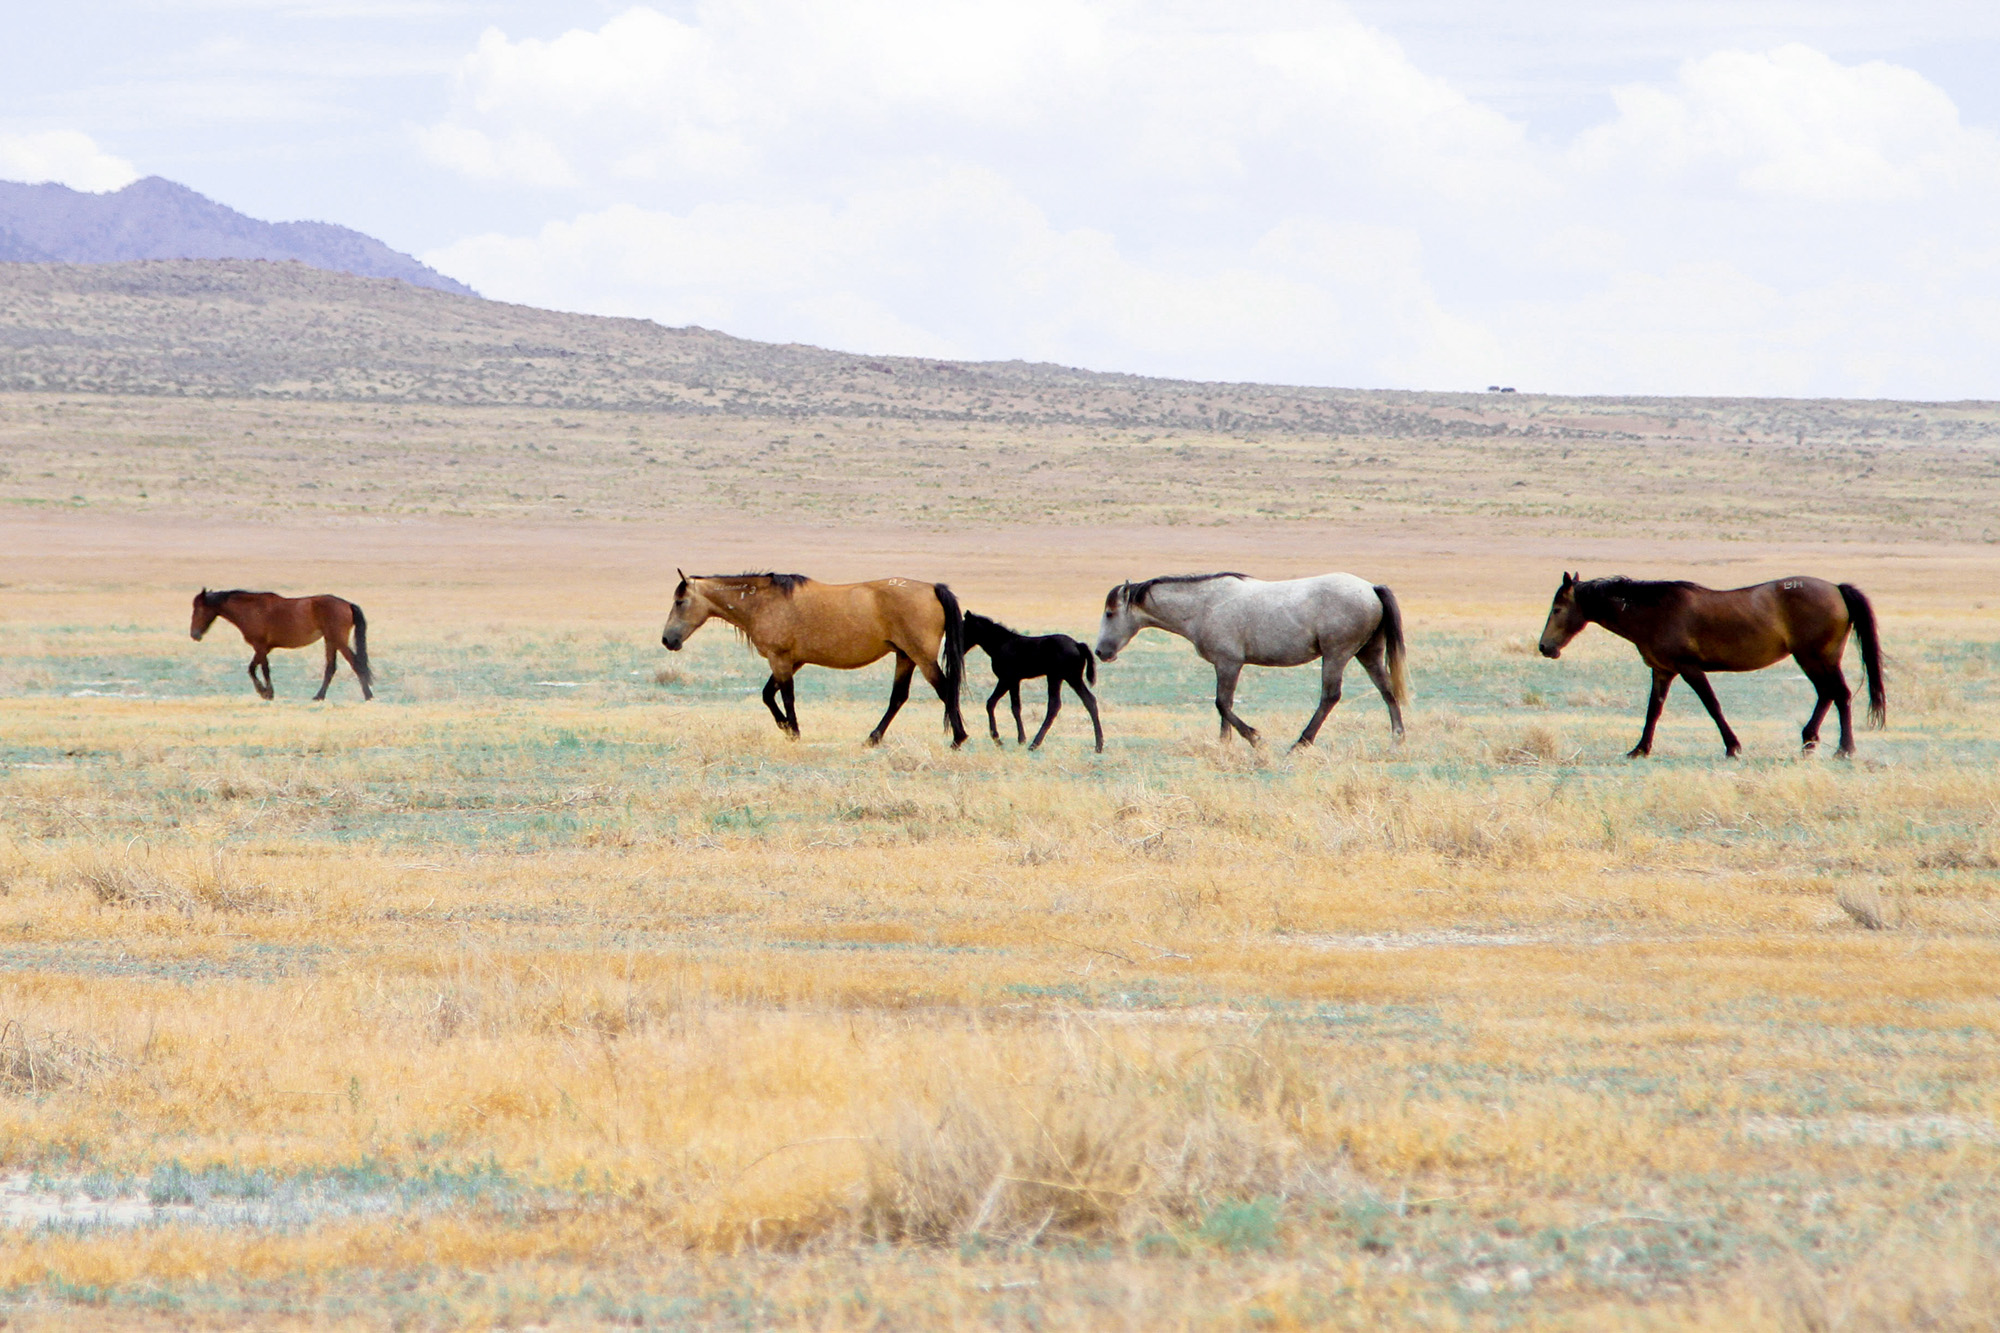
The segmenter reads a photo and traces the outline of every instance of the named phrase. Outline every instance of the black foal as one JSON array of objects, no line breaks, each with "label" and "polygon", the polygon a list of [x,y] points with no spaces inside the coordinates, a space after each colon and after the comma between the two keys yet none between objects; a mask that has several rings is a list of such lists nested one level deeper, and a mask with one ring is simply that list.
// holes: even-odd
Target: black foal
[{"label": "black foal", "polygon": [[1010,695],[1018,741],[1027,741],[1022,721],[1020,683],[1025,679],[1048,677],[1049,697],[1045,716],[1030,749],[1039,748],[1061,708],[1061,686],[1068,683],[1092,717],[1097,753],[1103,751],[1103,733],[1095,698],[1085,681],[1096,682],[1095,662],[1089,650],[1068,635],[1025,636],[987,617],[967,611],[963,618],[965,646],[985,649],[999,682],[986,704],[990,733],[997,744],[1000,740],[994,708],[1004,693]]}]

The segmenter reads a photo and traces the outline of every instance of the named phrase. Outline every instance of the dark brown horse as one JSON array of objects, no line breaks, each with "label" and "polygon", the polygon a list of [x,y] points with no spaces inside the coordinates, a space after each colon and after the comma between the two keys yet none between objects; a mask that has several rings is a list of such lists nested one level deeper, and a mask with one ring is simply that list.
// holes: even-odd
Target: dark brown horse
[{"label": "dark brown horse", "polygon": [[876,745],[908,698],[912,673],[919,669],[941,698],[956,750],[968,738],[958,705],[964,666],[963,614],[955,596],[946,585],[898,578],[843,585],[820,584],[802,575],[769,573],[681,578],[661,643],[674,652],[709,618],[720,618],[740,631],[771,668],[761,697],[782,732],[799,736],[793,681],[803,664],[858,670],[894,653],[896,665],[888,709],[867,740]]},{"label": "dark brown horse", "polygon": [[1718,726],[1728,757],[1739,754],[1740,742],[1725,720],[1706,672],[1759,670],[1790,655],[1818,691],[1817,703],[1801,735],[1807,752],[1817,747],[1820,726],[1830,706],[1838,709],[1841,736],[1838,754],[1849,757],[1854,749],[1849,690],[1841,663],[1850,628],[1858,638],[1869,691],[1869,723],[1883,726],[1886,704],[1876,623],[1870,602],[1857,587],[1806,577],[1790,577],[1739,589],[1716,591],[1688,582],[1637,581],[1621,577],[1585,581],[1565,572],[1538,644],[1542,655],[1553,659],[1589,623],[1595,622],[1635,644],[1654,677],[1643,734],[1630,756],[1647,756],[1670,685],[1677,676],[1687,681]]},{"label": "dark brown horse", "polygon": [[325,639],[325,675],[315,700],[323,700],[336,670],[338,656],[345,656],[363,689],[364,699],[372,699],[372,675],[367,652],[367,622],[360,606],[331,594],[294,599],[269,592],[234,590],[212,592],[204,588],[193,599],[191,637],[199,642],[218,616],[236,626],[255,653],[248,668],[254,689],[266,700],[275,698],[267,656],[272,649],[300,648]]}]

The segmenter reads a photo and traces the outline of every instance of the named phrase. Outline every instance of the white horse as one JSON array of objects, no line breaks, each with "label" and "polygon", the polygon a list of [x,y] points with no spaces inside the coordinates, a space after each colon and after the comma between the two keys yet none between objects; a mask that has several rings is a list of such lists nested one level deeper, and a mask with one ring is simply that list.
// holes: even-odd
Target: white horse
[{"label": "white horse", "polygon": [[1236,573],[1161,577],[1112,587],[1107,597],[1095,652],[1107,664],[1143,628],[1157,628],[1187,638],[1217,672],[1215,704],[1221,719],[1221,739],[1227,741],[1232,727],[1255,745],[1259,733],[1235,715],[1232,704],[1240,672],[1245,665],[1288,667],[1322,660],[1321,702],[1295,745],[1311,746],[1327,714],[1340,699],[1347,661],[1357,656],[1385,700],[1395,736],[1404,734],[1400,705],[1408,700],[1403,630],[1399,604],[1390,589],[1342,572],[1270,583]]}]

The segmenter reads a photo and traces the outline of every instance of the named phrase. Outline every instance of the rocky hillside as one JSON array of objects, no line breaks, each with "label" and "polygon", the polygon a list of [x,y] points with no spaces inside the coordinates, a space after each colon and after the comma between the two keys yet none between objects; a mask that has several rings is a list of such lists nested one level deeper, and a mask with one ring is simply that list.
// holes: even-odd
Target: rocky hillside
[{"label": "rocky hillside", "polygon": [[163,178],[148,177],[117,191],[100,194],[80,192],[58,184],[0,183],[0,261],[96,264],[160,259],[235,259],[292,260],[320,269],[369,277],[392,278],[439,290],[472,296],[471,289],[362,233],[323,222],[267,222],[256,220]]},{"label": "rocky hillside", "polygon": [[1022,362],[971,363],[847,354],[807,346],[758,343],[699,328],[553,312],[288,263],[223,260],[78,265],[0,263],[0,390],[616,409],[801,419],[816,416],[1238,436],[1485,437],[1730,441],[1990,441],[2000,437],[1994,405],[1762,400],[1558,398],[1529,394],[1428,394],[1175,381]]}]

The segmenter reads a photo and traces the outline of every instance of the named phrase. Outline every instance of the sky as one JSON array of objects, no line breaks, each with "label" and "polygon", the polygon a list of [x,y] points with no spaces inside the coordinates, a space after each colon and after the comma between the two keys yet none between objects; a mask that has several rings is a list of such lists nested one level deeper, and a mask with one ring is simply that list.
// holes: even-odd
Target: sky
[{"label": "sky", "polygon": [[71,0],[16,9],[0,52],[0,176],[102,190],[161,174],[259,218],[336,221],[376,236],[497,299],[876,353],[1040,361],[1179,377],[1379,388],[1951,399],[2000,395],[2000,7],[1953,0],[1593,0],[1139,3],[1134,0],[660,0],[639,4],[344,0]]}]

